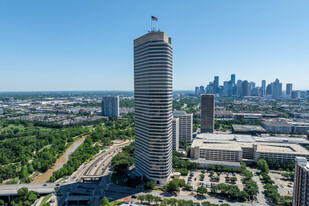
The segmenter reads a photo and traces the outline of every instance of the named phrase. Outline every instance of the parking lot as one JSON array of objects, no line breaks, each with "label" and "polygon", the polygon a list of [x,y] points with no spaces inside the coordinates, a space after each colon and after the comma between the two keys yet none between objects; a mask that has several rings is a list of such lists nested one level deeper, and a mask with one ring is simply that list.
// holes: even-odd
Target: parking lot
[{"label": "parking lot", "polygon": [[[242,181],[242,177],[240,174],[223,172],[219,174],[215,173],[212,176],[210,172],[205,170],[206,172],[203,174],[200,169],[195,171],[191,171],[187,176],[181,176],[181,179],[185,179],[185,180],[187,184],[192,186],[194,191],[196,191],[198,187],[202,186],[208,188],[210,188],[212,184],[216,185],[220,183],[223,183],[237,185],[240,190],[243,190],[244,187]],[[225,180],[234,177],[235,177],[238,179],[234,182]],[[201,178],[201,175],[204,175],[204,178]],[[220,180],[215,180],[215,179],[219,179]]]},{"label": "parking lot", "polygon": [[277,173],[271,173],[273,172],[269,173],[269,174],[272,180],[274,180],[276,185],[278,185],[278,190],[281,195],[285,195],[292,196],[293,194],[293,187],[294,183],[293,181],[288,179],[284,179],[281,174]]}]

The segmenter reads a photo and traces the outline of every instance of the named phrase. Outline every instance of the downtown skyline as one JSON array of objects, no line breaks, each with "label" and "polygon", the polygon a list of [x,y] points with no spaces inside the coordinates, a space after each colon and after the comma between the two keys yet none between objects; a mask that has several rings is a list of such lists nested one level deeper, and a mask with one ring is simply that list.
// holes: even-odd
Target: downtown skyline
[{"label": "downtown skyline", "polygon": [[[173,1],[166,3],[166,8],[161,7],[162,0],[155,4],[139,1],[133,2],[102,2],[96,1],[86,4],[80,1],[61,3],[61,1],[28,3],[17,1],[17,2],[0,2],[0,25],[2,29],[0,36],[0,67],[2,79],[0,83],[0,92],[9,91],[32,91],[125,90],[133,91],[133,59],[132,40],[150,29],[150,15],[158,16],[158,22],[153,23],[154,28],[164,30],[168,35],[173,36],[174,54],[174,90],[191,90],[196,85],[204,85],[213,80],[213,76],[221,76],[220,84],[229,78],[230,73],[235,73],[238,79],[249,79],[258,83],[264,79],[269,83],[277,78],[284,83],[293,83],[293,90],[309,90],[309,85],[306,73],[309,67],[309,43],[308,39],[309,29],[306,25],[309,19],[306,9],[309,3],[305,1],[290,2],[286,1],[261,1],[257,2],[229,1],[212,2],[208,1],[199,1],[194,4],[183,1]],[[172,4],[176,9],[171,10]]]}]

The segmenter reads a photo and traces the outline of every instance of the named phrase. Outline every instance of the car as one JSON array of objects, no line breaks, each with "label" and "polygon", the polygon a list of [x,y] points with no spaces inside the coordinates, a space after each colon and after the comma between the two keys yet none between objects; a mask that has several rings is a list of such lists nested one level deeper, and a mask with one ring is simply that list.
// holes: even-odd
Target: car
[{"label": "car", "polygon": [[137,196],[136,195],[132,195],[131,198],[137,198]]},{"label": "car", "polygon": [[194,181],[196,181],[196,178],[194,178]]},{"label": "car", "polygon": [[59,184],[59,183],[55,185],[57,186],[61,185]]},{"label": "car", "polygon": [[47,184],[43,184],[43,186],[47,186]]},{"label": "car", "polygon": [[223,203],[223,200],[219,200],[218,202]]}]

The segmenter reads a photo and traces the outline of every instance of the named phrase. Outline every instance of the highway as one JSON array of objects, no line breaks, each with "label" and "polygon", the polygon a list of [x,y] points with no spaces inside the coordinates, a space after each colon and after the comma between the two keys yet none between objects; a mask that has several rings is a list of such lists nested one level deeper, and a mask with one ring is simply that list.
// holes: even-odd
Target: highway
[{"label": "highway", "polygon": [[[55,187],[56,187],[57,183],[32,183],[30,184],[14,184],[0,185],[0,196],[3,196],[13,194],[17,194],[18,189],[22,189],[20,188],[26,187],[30,190],[36,191],[40,193],[49,193],[53,192]],[[45,185],[47,186],[42,186]]]},{"label": "highway", "polygon": [[112,158],[115,155],[120,151],[122,147],[126,146],[129,142],[128,143],[110,147],[111,148],[107,150],[102,154],[95,158],[90,162],[81,166],[77,171],[73,173],[70,178],[63,183],[40,183],[18,184],[8,184],[0,185],[0,196],[15,195],[20,188],[25,187],[29,189],[40,193],[41,194],[50,193],[54,192],[56,185],[60,187],[65,187],[71,184],[82,180],[83,177],[91,176],[91,177],[95,176],[98,177],[102,176],[104,172],[109,165]]}]

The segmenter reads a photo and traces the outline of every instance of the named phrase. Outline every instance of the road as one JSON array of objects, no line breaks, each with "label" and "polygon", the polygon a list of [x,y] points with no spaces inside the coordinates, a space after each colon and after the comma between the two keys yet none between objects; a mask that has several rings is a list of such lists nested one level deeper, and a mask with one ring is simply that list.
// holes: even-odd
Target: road
[{"label": "road", "polygon": [[12,194],[17,194],[18,189],[20,189],[24,187],[26,187],[30,190],[36,191],[40,193],[50,193],[54,191],[54,187],[55,188],[57,183],[46,183],[46,185],[47,186],[43,186],[45,183],[32,183],[30,184],[14,184],[0,185],[0,196],[3,195],[1,196]]},{"label": "road", "polygon": [[[87,171],[97,176],[102,176],[102,171],[106,169],[101,170],[103,167],[106,168],[110,162],[111,158],[120,151],[122,147],[126,146],[129,142],[128,143],[110,147],[107,151],[97,157],[87,164],[82,165],[70,178],[63,183],[40,183],[18,184],[8,184],[0,185],[0,196],[3,196],[13,194],[17,194],[18,189],[23,188],[21,187],[26,187],[30,190],[36,191],[40,193],[50,193],[54,192],[54,188],[59,184],[59,186],[65,187],[65,186],[76,182],[76,179],[80,180],[83,176],[88,176],[84,174]],[[95,167],[96,163],[99,167]],[[107,161],[107,163],[104,162]],[[42,186],[45,185],[47,186]]]},{"label": "road", "polygon": [[255,174],[257,171],[256,169],[252,169],[247,167],[247,170],[251,171],[254,175],[252,179],[254,181],[257,183],[259,189],[259,193],[257,197],[258,202],[262,204],[266,204],[266,200],[264,194],[263,195],[264,189],[263,185],[262,183],[259,177],[260,176],[255,176]]}]

